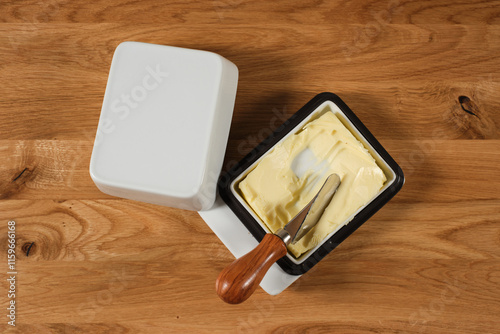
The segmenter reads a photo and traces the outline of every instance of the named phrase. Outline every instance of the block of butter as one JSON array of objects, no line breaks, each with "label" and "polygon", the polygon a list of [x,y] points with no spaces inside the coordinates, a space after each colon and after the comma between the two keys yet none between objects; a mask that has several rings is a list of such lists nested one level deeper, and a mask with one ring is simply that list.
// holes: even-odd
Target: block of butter
[{"label": "block of butter", "polygon": [[[288,246],[290,253],[297,257],[320,244],[325,238],[342,224],[348,223],[356,211],[375,197],[386,181],[386,176],[369,152],[342,123],[333,112],[329,111],[309,122],[301,129],[273,147],[251,171],[243,178],[238,187],[243,198],[255,213],[271,231],[275,232],[293,218],[316,194],[328,175],[335,173],[341,177],[341,183],[334,197],[316,226],[296,244]],[[312,152],[316,161],[312,167],[297,176],[296,158],[305,150]]]}]

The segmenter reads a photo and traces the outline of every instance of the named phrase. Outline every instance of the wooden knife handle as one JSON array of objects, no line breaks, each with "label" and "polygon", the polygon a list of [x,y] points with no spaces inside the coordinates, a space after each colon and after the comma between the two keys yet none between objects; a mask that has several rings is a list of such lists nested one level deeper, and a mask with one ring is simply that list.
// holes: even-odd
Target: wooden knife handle
[{"label": "wooden knife handle", "polygon": [[248,299],[255,290],[272,264],[287,254],[287,249],[285,244],[279,236],[267,233],[257,247],[228,266],[219,274],[216,283],[216,289],[217,293],[222,300],[231,304],[238,304]]}]

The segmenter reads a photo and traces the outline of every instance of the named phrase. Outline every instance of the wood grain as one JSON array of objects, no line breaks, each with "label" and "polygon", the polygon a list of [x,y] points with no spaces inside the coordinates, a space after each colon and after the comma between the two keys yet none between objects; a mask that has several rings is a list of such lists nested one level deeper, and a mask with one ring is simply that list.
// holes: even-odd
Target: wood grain
[{"label": "wood grain", "polygon": [[[116,0],[78,1],[4,0],[0,4],[0,250],[7,254],[7,221],[17,221],[18,280],[16,329],[0,321],[1,333],[447,333],[451,334],[500,333],[500,120],[500,1],[424,1],[380,0],[358,1],[217,0],[204,2],[185,0],[168,2]],[[115,198],[101,193],[89,178],[88,165],[114,47],[126,39],[214,51],[233,61],[240,69],[238,93],[224,168],[230,167],[317,93],[331,90],[345,101],[402,167],[407,181],[400,193],[340,246],[282,294],[272,297],[258,289],[250,300],[238,306],[227,305],[218,299],[213,286],[218,273],[234,259],[196,213]],[[0,265],[0,307],[7,305],[6,265]]]}]

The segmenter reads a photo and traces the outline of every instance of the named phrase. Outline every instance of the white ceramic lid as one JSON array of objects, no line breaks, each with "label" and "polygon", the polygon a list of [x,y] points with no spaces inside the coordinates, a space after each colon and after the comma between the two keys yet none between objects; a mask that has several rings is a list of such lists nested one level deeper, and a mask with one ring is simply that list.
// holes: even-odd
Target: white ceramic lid
[{"label": "white ceramic lid", "polygon": [[222,166],[234,105],[239,70],[232,62],[212,52],[134,42],[124,42],[118,46],[113,57],[90,164],[90,175],[99,189],[108,194],[125,198],[173,207],[198,211],[208,209],[215,203],[216,185]]}]

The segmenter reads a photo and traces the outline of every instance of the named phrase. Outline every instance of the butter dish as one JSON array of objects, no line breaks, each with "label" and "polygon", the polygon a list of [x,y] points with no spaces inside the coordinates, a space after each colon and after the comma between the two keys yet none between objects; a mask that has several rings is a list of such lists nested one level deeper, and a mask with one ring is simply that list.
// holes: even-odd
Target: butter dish
[{"label": "butter dish", "polygon": [[260,242],[266,233],[273,233],[247,203],[238,188],[239,184],[277,144],[282,142],[290,136],[298,132],[312,119],[316,118],[325,113],[333,113],[354,136],[368,151],[386,176],[386,182],[374,197],[350,216],[324,239],[322,243],[297,258],[289,253],[277,262],[284,271],[292,275],[301,275],[309,270],[365,222],[400,190],[404,182],[404,176],[401,169],[394,160],[350,109],[337,95],[330,93],[322,93],[315,97],[289,119],[271,135],[260,144],[229,171],[221,176],[219,190],[221,197],[257,240]]},{"label": "butter dish", "polygon": [[358,210],[318,245],[297,258],[288,253],[273,266],[260,285],[271,294],[277,294],[317,263],[389,201],[401,188],[404,182],[403,171],[382,146],[340,98],[331,92],[317,95],[229,171],[221,175],[221,171],[235,102],[238,79],[238,69],[235,64],[217,54],[211,52],[137,42],[123,42],[116,48],[111,65],[90,163],[89,172],[95,184],[102,192],[114,196],[176,208],[199,211],[201,216],[233,254],[240,256],[261,241],[265,234],[271,232],[246,203],[236,186],[277,143],[298,131],[310,120],[325,112],[333,112],[371,154],[388,179],[383,187],[371,201]]}]

